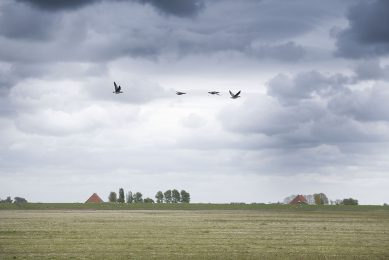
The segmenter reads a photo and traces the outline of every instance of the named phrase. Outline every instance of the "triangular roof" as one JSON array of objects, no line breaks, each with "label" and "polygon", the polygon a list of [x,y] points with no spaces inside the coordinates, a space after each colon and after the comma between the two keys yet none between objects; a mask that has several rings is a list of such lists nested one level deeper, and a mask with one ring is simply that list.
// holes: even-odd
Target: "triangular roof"
[{"label": "triangular roof", "polygon": [[95,192],[85,203],[99,203],[104,202]]},{"label": "triangular roof", "polygon": [[308,204],[308,203],[306,199],[303,195],[298,195],[290,202],[288,203],[291,204]]}]

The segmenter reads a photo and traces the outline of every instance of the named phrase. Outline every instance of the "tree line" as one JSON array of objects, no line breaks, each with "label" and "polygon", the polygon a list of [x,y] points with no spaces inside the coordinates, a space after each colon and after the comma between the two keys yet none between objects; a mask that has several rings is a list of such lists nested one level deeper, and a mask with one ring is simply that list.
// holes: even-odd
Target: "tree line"
[{"label": "tree line", "polygon": [[[316,193],[311,195],[303,195],[307,201],[308,204],[313,205],[358,205],[358,200],[351,198],[340,199],[334,200],[329,200],[325,193]],[[290,195],[284,199],[284,203],[287,204],[293,200],[297,195]]]},{"label": "tree line", "polygon": [[190,194],[184,190],[179,191],[176,189],[170,190],[170,189],[164,192],[158,191],[155,196],[155,201],[148,197],[143,200],[143,194],[140,192],[134,192],[130,191],[125,195],[124,189],[120,187],[118,194],[114,191],[110,192],[108,198],[109,202],[128,203],[190,203]]},{"label": "tree line", "polygon": [[27,200],[25,198],[19,197],[14,197],[13,201],[12,199],[9,195],[7,198],[3,200],[0,197],[0,203],[27,203]]}]

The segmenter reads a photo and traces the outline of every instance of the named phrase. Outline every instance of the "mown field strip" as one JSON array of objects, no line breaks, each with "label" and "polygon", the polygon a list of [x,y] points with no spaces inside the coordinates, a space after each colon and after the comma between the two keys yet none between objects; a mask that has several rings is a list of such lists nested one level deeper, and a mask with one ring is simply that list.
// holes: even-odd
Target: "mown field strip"
[{"label": "mown field strip", "polygon": [[389,211],[329,211],[225,210],[155,211],[149,210],[139,211],[126,211],[50,210],[2,210],[0,214],[0,259],[27,258],[41,259],[46,258],[56,259],[89,258],[99,259],[120,258],[148,259],[152,258],[169,259],[255,259],[261,258],[298,259],[389,259]]}]

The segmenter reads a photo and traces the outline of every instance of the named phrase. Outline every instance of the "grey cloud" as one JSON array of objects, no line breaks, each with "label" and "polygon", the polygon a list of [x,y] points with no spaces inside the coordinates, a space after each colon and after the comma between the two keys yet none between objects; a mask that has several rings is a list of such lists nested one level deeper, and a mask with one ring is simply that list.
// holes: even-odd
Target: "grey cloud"
[{"label": "grey cloud", "polygon": [[[293,175],[303,173],[311,173],[324,174],[334,168],[337,170],[366,163],[365,159],[369,156],[369,149],[389,140],[389,124],[381,124],[381,122],[370,122],[358,121],[353,117],[328,108],[325,100],[311,99],[302,101],[293,105],[284,106],[278,103],[274,98],[263,96],[251,96],[241,104],[234,107],[228,107],[224,109],[219,117],[223,127],[232,134],[236,142],[231,143],[223,142],[223,146],[228,146],[233,149],[241,149],[246,153],[258,152],[257,156],[246,161],[245,170],[250,169],[254,172],[260,172],[285,175]],[[239,160],[244,163],[245,159]],[[216,141],[211,140],[211,144]]]},{"label": "grey cloud", "polygon": [[86,132],[90,132],[93,130],[97,130],[103,124],[104,120],[101,120],[103,116],[99,115],[102,113],[101,109],[88,108],[83,111],[72,113],[51,109],[45,110],[32,114],[21,114],[15,121],[15,125],[22,131],[26,133],[32,133],[41,135],[62,136]]},{"label": "grey cloud", "polygon": [[[204,6],[203,0],[115,0],[121,2],[137,2],[145,4],[149,4],[155,7],[159,10],[164,13],[169,14],[180,16],[191,16],[197,14]],[[71,0],[63,1],[41,0],[17,0],[15,1],[26,3],[41,9],[52,11],[67,10],[72,10],[80,8],[89,5],[104,1],[108,2],[108,0]]]},{"label": "grey cloud", "polygon": [[222,117],[220,119],[224,128],[227,130],[240,135],[265,136],[265,139],[261,138],[259,142],[256,142],[254,147],[250,143],[245,144],[247,149],[252,149],[261,150],[267,148],[292,151],[304,148],[317,147],[321,145],[330,145],[341,146],[346,143],[373,142],[377,142],[389,139],[388,135],[383,133],[380,125],[368,125],[351,117],[332,110],[328,111],[325,105],[318,104],[299,104],[293,107],[281,107],[275,112],[264,109],[258,104],[256,108],[250,107],[255,105],[244,104],[239,108],[234,111],[226,110],[222,114],[229,114],[228,118]]},{"label": "grey cloud", "polygon": [[355,119],[355,120],[372,122],[377,121],[384,121],[389,122],[389,101],[389,92],[388,87],[384,85],[379,84],[372,87],[361,90],[356,90],[348,92],[345,92],[333,98],[329,103],[329,108],[336,113],[344,115]]},{"label": "grey cloud", "polygon": [[9,90],[13,87],[19,82],[23,80],[26,80],[30,78],[41,78],[50,71],[54,67],[53,64],[43,64],[20,63],[14,62],[16,63],[4,63],[4,65],[0,67],[0,96],[6,96],[9,94]]},{"label": "grey cloud", "polygon": [[81,0],[83,1],[75,0],[58,1],[46,0],[16,0],[16,1],[29,4],[36,7],[47,10],[58,11],[56,10],[71,9],[75,9],[101,1],[102,0]]},{"label": "grey cloud", "polygon": [[354,70],[357,75],[359,79],[364,80],[375,79],[379,79],[383,77],[384,75],[383,71],[378,61],[379,60],[368,60],[370,61],[365,61],[357,65]]},{"label": "grey cloud", "polygon": [[6,3],[0,7],[0,35],[10,38],[18,39],[37,40],[46,40],[50,38],[54,32],[54,30],[58,25],[59,19],[55,16],[48,13],[43,13],[33,9],[27,7],[23,5],[12,3]]},{"label": "grey cloud", "polygon": [[[262,145],[277,147],[283,149],[290,147],[315,147],[321,145],[343,145],[343,143],[366,142],[377,142],[389,139],[389,135],[385,131],[389,129],[388,105],[389,93],[386,87],[378,85],[362,90],[356,90],[344,84],[355,84],[355,80],[341,74],[329,75],[324,75],[316,71],[312,71],[299,74],[293,77],[283,76],[278,75],[269,82],[268,96],[250,98],[238,108],[224,110],[221,114],[220,119],[224,128],[234,133],[266,136],[267,141],[262,143]],[[257,143],[257,147],[261,148],[261,143]]]},{"label": "grey cloud", "polygon": [[196,129],[201,127],[205,125],[207,123],[205,119],[197,114],[192,113],[187,116],[181,119],[181,123],[184,127]]},{"label": "grey cloud", "polygon": [[[276,100],[266,97],[259,97],[256,99],[250,99],[239,109],[235,111],[226,110],[222,115],[222,121],[225,128],[231,131],[251,134],[260,133],[269,136],[273,136],[285,134],[300,130],[302,130],[301,126],[304,124],[310,124],[313,120],[317,120],[325,115],[325,107],[314,102],[303,102],[296,106],[284,107],[279,105],[279,104]],[[244,114],[242,110],[246,110]]]},{"label": "grey cloud", "polygon": [[163,12],[169,14],[171,14],[179,16],[190,16],[195,15],[199,12],[204,8],[204,4],[203,0],[137,0],[143,3],[147,3],[152,5],[154,6]]},{"label": "grey cloud", "polygon": [[372,60],[364,60],[360,62],[354,67],[354,71],[358,80],[388,80],[389,78],[389,66],[382,66],[377,58]]},{"label": "grey cloud", "polygon": [[269,58],[284,61],[290,62],[294,62],[299,60],[303,58],[305,54],[305,49],[301,46],[298,45],[293,42],[287,42],[287,43],[275,45],[266,45],[258,44],[260,45],[252,44],[248,51],[256,56],[260,58]]},{"label": "grey cloud", "polygon": [[389,10],[389,2],[385,0],[377,0],[373,1],[361,1],[355,6],[350,9],[348,15],[349,27],[337,34],[337,45],[338,49],[336,53],[337,55],[348,58],[354,58],[371,57],[389,54],[389,27],[387,26],[389,23],[389,18],[388,14]]},{"label": "grey cloud", "polygon": [[354,79],[341,74],[337,74],[329,76],[323,75],[322,73],[315,71],[301,73],[292,78],[284,74],[280,74],[276,76],[268,82],[267,91],[268,95],[275,97],[283,104],[293,104],[304,99],[309,99],[316,95],[324,96],[343,91],[346,91],[343,85],[353,83]]},{"label": "grey cloud", "polygon": [[8,94],[9,89],[13,86],[15,81],[14,76],[10,73],[10,69],[8,68],[1,68],[0,66],[0,97],[5,95]]}]

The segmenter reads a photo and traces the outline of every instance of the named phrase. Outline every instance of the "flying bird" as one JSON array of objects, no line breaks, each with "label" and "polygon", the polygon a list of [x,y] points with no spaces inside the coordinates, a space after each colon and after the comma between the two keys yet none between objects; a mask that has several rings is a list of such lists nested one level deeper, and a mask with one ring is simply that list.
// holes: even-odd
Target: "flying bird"
[{"label": "flying bird", "polygon": [[183,92],[176,91],[176,95],[183,95],[187,93]]},{"label": "flying bird", "polygon": [[229,92],[230,94],[232,99],[235,99],[241,97],[239,96],[241,92],[242,91],[240,91],[235,94],[230,91]]},{"label": "flying bird", "polygon": [[221,95],[219,93],[221,92],[215,91],[211,91],[207,93],[210,93],[208,94],[215,95]]},{"label": "flying bird", "polygon": [[115,91],[112,93],[118,94],[123,93],[121,90],[121,86],[117,86],[116,82],[114,82]]}]

